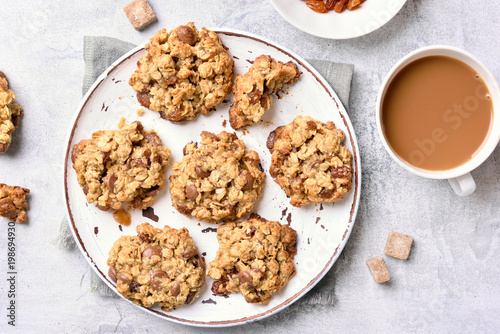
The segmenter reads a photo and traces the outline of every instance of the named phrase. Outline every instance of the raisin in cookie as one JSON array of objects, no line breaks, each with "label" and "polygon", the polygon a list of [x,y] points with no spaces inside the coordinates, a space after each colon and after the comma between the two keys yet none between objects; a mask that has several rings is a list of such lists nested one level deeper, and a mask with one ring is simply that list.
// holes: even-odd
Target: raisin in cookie
[{"label": "raisin in cookie", "polygon": [[290,61],[285,64],[281,62],[276,61],[268,55],[262,55],[257,57],[247,73],[243,75],[237,75],[233,89],[234,93],[234,102],[229,111],[230,124],[234,130],[258,122],[261,118],[266,110],[270,108],[272,101],[272,94],[275,94],[282,90],[285,84],[292,84],[299,80],[300,73],[296,64]]},{"label": "raisin in cookie", "polygon": [[11,143],[11,134],[19,125],[20,120],[23,115],[23,108],[14,102],[16,96],[13,91],[9,89],[8,81],[4,73],[0,71],[0,154],[6,152]]},{"label": "raisin in cookie", "polygon": [[311,201],[316,203],[325,202],[333,202],[341,198],[351,189],[352,177],[352,154],[343,144],[345,137],[344,131],[336,128],[333,122],[323,123],[307,116],[298,116],[291,124],[279,127],[270,133],[267,142],[267,146],[272,155],[271,167],[269,171],[271,175],[291,199],[291,205],[299,207],[307,204]]},{"label": "raisin in cookie", "polygon": [[138,236],[123,236],[116,240],[110,252],[107,263],[110,267],[108,275],[116,284],[116,288],[119,293],[136,304],[149,307],[156,303],[165,311],[169,311],[183,304],[189,304],[198,296],[205,279],[205,263],[187,229],[183,228],[178,230],[165,225],[163,229],[156,228],[146,223],[137,227]]},{"label": "raisin in cookie", "polygon": [[231,91],[234,61],[216,33],[205,28],[198,31],[192,22],[187,24],[180,26],[168,33],[163,29],[157,32],[146,46],[146,53],[138,63],[138,68],[128,82],[137,93],[137,97],[142,106],[159,112],[162,118],[175,122],[193,119],[200,112],[204,115],[215,109]]},{"label": "raisin in cookie", "polygon": [[27,214],[28,204],[26,198],[27,194],[31,191],[28,189],[16,186],[9,186],[5,184],[0,183],[0,216],[7,218],[11,221],[14,221],[19,223],[23,223],[27,221]]},{"label": "raisin in cookie", "polygon": [[87,140],[83,140],[74,146],[72,150],[72,163],[77,175],[78,181],[84,192],[89,203],[93,203],[102,210],[120,209],[125,202],[137,209],[147,208],[152,202],[155,196],[163,187],[166,178],[165,169],[169,162],[170,150],[163,145],[157,134],[153,131],[144,131],[142,124],[138,121],[124,126],[119,130],[112,130],[100,131],[93,133],[92,138]]},{"label": "raisin in cookie", "polygon": [[231,292],[240,292],[248,303],[267,304],[274,293],[278,293],[295,274],[293,259],[296,253],[296,231],[290,227],[274,221],[268,221],[255,214],[246,221],[226,223],[218,227],[217,234],[219,245],[216,257],[209,265],[207,275],[215,279],[212,286],[212,293],[225,295]]},{"label": "raisin in cookie", "polygon": [[195,143],[189,143],[184,148],[184,156],[182,161],[174,163],[170,180],[170,191],[173,205],[180,212],[188,217],[192,216],[200,220],[214,223],[223,220],[233,220],[241,217],[247,213],[253,208],[254,204],[261,195],[263,190],[265,175],[262,171],[258,154],[254,151],[247,149],[245,143],[237,138],[236,134],[231,134],[224,131],[217,135],[204,131],[201,133],[202,141],[200,147]]}]

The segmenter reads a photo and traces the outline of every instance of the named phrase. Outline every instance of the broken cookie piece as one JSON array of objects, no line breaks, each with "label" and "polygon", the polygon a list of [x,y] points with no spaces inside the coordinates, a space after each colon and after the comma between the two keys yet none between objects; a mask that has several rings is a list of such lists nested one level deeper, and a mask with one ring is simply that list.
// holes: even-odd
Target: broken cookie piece
[{"label": "broken cookie piece", "polygon": [[0,183],[0,216],[7,218],[11,221],[21,223],[25,223],[27,220],[27,214],[28,204],[26,198],[27,194],[29,194],[31,190],[16,186],[9,186],[5,184]]},{"label": "broken cookie piece", "polygon": [[16,96],[13,91],[9,89],[8,81],[4,73],[0,71],[0,154],[6,152],[10,145],[11,141],[11,134],[19,125],[20,120],[23,115],[23,108],[14,102]]},{"label": "broken cookie piece", "polygon": [[301,73],[298,69],[296,64],[292,62],[283,63],[275,60],[268,55],[262,55],[257,57],[247,73],[243,75],[237,75],[233,88],[234,94],[234,102],[229,111],[230,123],[233,129],[237,129],[258,122],[266,111],[271,107],[272,99],[272,95],[281,91],[286,84],[292,84],[298,81]]},{"label": "broken cookie piece", "polygon": [[366,262],[373,277],[376,283],[382,283],[386,282],[390,280],[390,274],[388,270],[384,260],[380,257],[376,257],[371,259]]},{"label": "broken cookie piece", "polygon": [[384,253],[389,256],[403,260],[407,260],[412,246],[413,241],[413,237],[403,234],[390,231],[388,239],[385,248]]},{"label": "broken cookie piece", "polygon": [[123,9],[128,18],[136,30],[141,30],[150,24],[157,21],[157,18],[151,7],[147,1],[148,0],[135,0],[124,7]]}]

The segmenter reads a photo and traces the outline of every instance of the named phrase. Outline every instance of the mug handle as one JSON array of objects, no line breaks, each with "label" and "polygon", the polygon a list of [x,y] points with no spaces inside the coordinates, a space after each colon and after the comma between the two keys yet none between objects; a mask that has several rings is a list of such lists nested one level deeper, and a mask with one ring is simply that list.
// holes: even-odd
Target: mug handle
[{"label": "mug handle", "polygon": [[475,191],[476,187],[475,181],[473,179],[470,173],[468,173],[457,177],[448,179],[449,182],[451,186],[457,195],[462,196],[467,196],[471,194]]}]

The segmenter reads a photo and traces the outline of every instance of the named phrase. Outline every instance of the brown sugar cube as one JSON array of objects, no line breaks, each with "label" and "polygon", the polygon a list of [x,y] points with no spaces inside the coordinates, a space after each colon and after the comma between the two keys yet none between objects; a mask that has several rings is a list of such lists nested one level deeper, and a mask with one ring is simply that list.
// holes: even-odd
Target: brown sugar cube
[{"label": "brown sugar cube", "polygon": [[132,24],[136,30],[142,30],[148,25],[152,23],[157,21],[157,18],[147,0],[135,0],[124,7],[123,9]]},{"label": "brown sugar cube", "polygon": [[372,275],[373,275],[375,282],[380,284],[386,282],[390,280],[390,274],[387,268],[384,260],[380,257],[376,257],[371,259],[366,262]]},{"label": "brown sugar cube", "polygon": [[407,260],[412,246],[413,241],[413,237],[403,234],[391,231],[389,234],[384,252],[386,255],[403,260]]}]

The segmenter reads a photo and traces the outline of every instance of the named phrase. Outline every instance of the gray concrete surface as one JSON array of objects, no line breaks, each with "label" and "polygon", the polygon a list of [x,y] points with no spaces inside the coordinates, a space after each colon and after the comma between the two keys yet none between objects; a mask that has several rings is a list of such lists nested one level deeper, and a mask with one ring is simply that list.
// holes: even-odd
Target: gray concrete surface
[{"label": "gray concrete surface", "polygon": [[[463,198],[456,196],[447,182],[423,179],[406,172],[390,159],[379,140],[374,120],[376,95],[385,74],[400,57],[419,47],[435,44],[447,44],[463,48],[474,54],[486,64],[496,77],[500,78],[499,14],[500,2],[476,3],[468,1],[409,0],[399,14],[384,27],[366,36],[351,40],[339,41],[316,38],[298,30],[281,18],[268,1],[220,0],[150,0],[160,21],[143,32],[135,32],[121,9],[128,1],[98,0],[76,1],[32,1],[2,1],[0,13],[0,69],[6,72],[25,112],[21,128],[15,132],[14,143],[7,154],[0,157],[0,182],[28,186],[31,190],[29,224],[16,227],[18,279],[16,327],[7,326],[6,314],[8,286],[6,264],[0,269],[0,333],[360,333],[498,333],[500,329],[500,242],[500,148],[482,165],[471,173],[479,187],[473,195]],[[169,29],[192,20],[200,26],[235,28],[267,37],[308,59],[319,59],[356,64],[349,111],[358,138],[363,166],[363,185],[361,205],[351,238],[339,260],[332,269],[336,273],[335,302],[332,306],[295,305],[263,321],[230,329],[203,329],[174,324],[149,315],[121,300],[102,297],[89,290],[90,268],[78,249],[63,250],[53,243],[65,213],[62,192],[62,170],[66,136],[81,96],[83,70],[82,47],[84,35],[105,35],[141,44],[161,26]],[[414,236],[415,243],[408,262],[385,257],[393,278],[390,284],[376,285],[365,266],[366,259],[382,254],[387,235],[391,229]],[[0,229],[0,263],[6,263],[7,223],[2,219]]]}]

